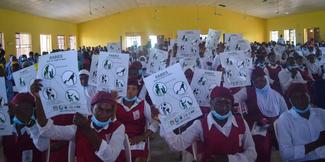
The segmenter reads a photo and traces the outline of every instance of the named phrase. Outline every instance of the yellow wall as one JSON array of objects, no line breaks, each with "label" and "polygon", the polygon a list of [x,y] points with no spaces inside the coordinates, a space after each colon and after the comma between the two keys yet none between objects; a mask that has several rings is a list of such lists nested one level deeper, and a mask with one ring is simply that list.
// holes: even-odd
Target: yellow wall
[{"label": "yellow wall", "polygon": [[270,31],[274,30],[279,31],[279,34],[283,34],[285,29],[295,29],[296,31],[296,39],[297,43],[303,43],[304,35],[304,28],[308,28],[319,27],[320,29],[320,34],[321,40],[325,40],[325,10],[321,11],[319,11],[300,14],[296,14],[287,16],[272,18],[267,20],[267,40],[271,39],[270,38]]},{"label": "yellow wall", "polygon": [[77,24],[70,23],[41,17],[31,15],[10,10],[0,9],[0,32],[4,33],[5,48],[7,55],[12,54],[16,54],[16,46],[15,33],[17,32],[24,33],[28,33],[32,35],[32,50],[35,52],[40,52],[40,34],[51,34],[52,42],[52,47],[53,49],[57,48],[57,35],[66,35],[66,41],[65,46],[68,47],[68,36],[73,35],[77,36]]},{"label": "yellow wall", "polygon": [[[133,9],[83,23],[78,24],[79,41],[79,45],[93,46],[100,45],[105,45],[109,42],[114,42],[119,41],[120,37],[125,38],[126,32],[130,33],[134,32],[140,34],[142,38],[142,44],[147,42],[148,37],[150,34],[159,35],[165,35],[165,37],[175,38],[177,30],[197,29],[201,30],[201,34],[206,34],[209,28],[220,30],[229,33],[242,33],[245,38],[251,41],[262,41],[266,40],[266,20],[260,18],[249,16],[242,14],[221,9],[216,10],[222,16],[214,16],[215,8],[206,6],[162,6],[160,7],[146,7]],[[123,44],[125,45],[125,40],[123,40]]]}]

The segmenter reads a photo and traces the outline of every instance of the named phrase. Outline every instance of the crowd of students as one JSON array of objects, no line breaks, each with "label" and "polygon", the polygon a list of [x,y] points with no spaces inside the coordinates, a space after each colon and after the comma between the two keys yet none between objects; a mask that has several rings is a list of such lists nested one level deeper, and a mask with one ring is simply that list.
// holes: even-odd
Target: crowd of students
[{"label": "crowd of students", "polygon": [[[39,55],[30,52],[28,58],[25,54],[17,58],[13,55],[9,55],[9,61],[4,60],[5,51],[1,48],[0,63],[0,77],[5,77],[9,107],[9,113],[13,128],[13,134],[9,136],[2,136],[1,141],[5,162],[14,162],[28,161],[37,162],[66,162],[71,158],[79,162],[112,161],[126,161],[123,142],[127,136],[132,148],[131,153],[132,161],[143,162],[148,160],[148,138],[158,131],[172,150],[177,151],[186,151],[195,155],[197,161],[236,162],[271,162],[273,147],[279,150],[282,160],[287,161],[325,161],[325,155],[325,94],[325,56],[319,48],[325,47],[325,43],[311,40],[304,44],[299,45],[284,44],[280,37],[278,42],[259,43],[255,42],[251,43],[251,56],[255,65],[251,72],[251,86],[232,88],[217,86],[210,93],[210,107],[201,107],[203,115],[197,119],[172,132],[165,132],[159,125],[158,111],[145,90],[143,79],[146,75],[146,59],[140,58],[147,58],[149,46],[133,47],[121,52],[130,54],[129,76],[126,96],[120,96],[115,92],[96,91],[96,87],[88,84],[91,56],[107,50],[106,47],[82,47],[77,50],[80,71],[79,76],[91,115],[86,117],[80,113],[56,116],[50,119],[46,119],[39,93],[42,88],[42,80],[35,80],[30,89],[31,93],[18,93],[15,89],[12,73],[20,69],[30,66],[37,65]],[[225,50],[225,44],[221,43],[213,50],[214,60],[210,61],[204,57],[205,49],[205,40],[201,40],[197,68],[219,71],[224,71],[221,65],[219,54]],[[155,48],[167,50],[169,55],[168,62],[177,55],[177,44],[170,44],[166,41],[158,43]],[[184,73],[190,83],[193,76],[193,69],[186,69]],[[276,45],[285,47],[285,51],[279,56],[275,49]],[[193,151],[193,144],[197,149]]]}]

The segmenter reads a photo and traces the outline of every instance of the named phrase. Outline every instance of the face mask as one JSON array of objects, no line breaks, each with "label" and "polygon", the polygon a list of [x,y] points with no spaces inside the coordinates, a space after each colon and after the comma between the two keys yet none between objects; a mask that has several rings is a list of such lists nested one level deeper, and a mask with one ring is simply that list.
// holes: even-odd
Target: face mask
[{"label": "face mask", "polygon": [[138,71],[138,75],[141,76],[143,76],[144,72],[143,69],[139,69]]},{"label": "face mask", "polygon": [[12,123],[15,125],[21,125],[22,126],[26,124],[20,120],[15,116],[14,117],[12,120]]},{"label": "face mask", "polygon": [[126,97],[122,98],[125,100],[129,102],[135,102],[133,101],[137,100],[137,96],[134,96],[134,97],[130,99]]},{"label": "face mask", "polygon": [[264,87],[260,89],[258,88],[256,88],[256,92],[258,92],[264,94],[268,92],[269,88],[268,84],[267,86],[266,84]]},{"label": "face mask", "polygon": [[97,119],[95,116],[96,115],[92,115],[91,119],[94,124],[98,127],[102,128],[108,125],[112,122],[111,119],[107,120],[106,122],[102,122],[98,120]]},{"label": "face mask", "polygon": [[295,107],[292,107],[292,109],[296,112],[300,114],[303,114],[310,111],[310,106],[308,106],[305,110],[301,110]]},{"label": "face mask", "polygon": [[218,114],[214,109],[212,112],[211,110],[212,115],[217,119],[220,120],[224,120],[228,118],[231,114],[231,112],[230,110],[227,114],[223,115]]}]

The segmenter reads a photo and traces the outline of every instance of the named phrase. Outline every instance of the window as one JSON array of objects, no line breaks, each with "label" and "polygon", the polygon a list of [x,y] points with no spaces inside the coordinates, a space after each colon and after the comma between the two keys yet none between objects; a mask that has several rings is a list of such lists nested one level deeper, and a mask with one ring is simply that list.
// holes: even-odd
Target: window
[{"label": "window", "polygon": [[128,48],[134,46],[141,46],[141,36],[126,36],[126,48]]},{"label": "window", "polygon": [[76,48],[76,36],[69,36],[69,42],[70,48],[69,46],[70,50],[75,50]]},{"label": "window", "polygon": [[2,32],[0,32],[0,45],[1,43],[0,48],[1,48],[5,49],[4,44],[5,46],[4,41],[4,36]]},{"label": "window", "polygon": [[295,29],[287,29],[289,30],[284,30],[284,39],[285,41],[290,43],[291,45],[292,41],[295,46],[296,44],[296,36]]},{"label": "window", "polygon": [[277,42],[278,40],[278,35],[279,37],[278,32],[279,31],[271,31],[270,34],[270,40],[273,41]]},{"label": "window", "polygon": [[149,35],[149,39],[151,43],[151,48],[154,48],[158,41],[157,39],[157,35]]},{"label": "window", "polygon": [[58,43],[57,41],[58,45],[58,49],[63,49],[64,51],[65,47],[65,36],[61,35],[58,35],[57,38]]},{"label": "window", "polygon": [[51,36],[52,35],[45,35],[41,34],[40,37],[40,43],[41,49],[41,53],[46,52],[50,52],[52,51]]},{"label": "window", "polygon": [[17,57],[22,56],[20,55],[27,54],[25,55],[29,56],[29,53],[32,49],[31,35],[27,33],[16,33],[16,49]]}]

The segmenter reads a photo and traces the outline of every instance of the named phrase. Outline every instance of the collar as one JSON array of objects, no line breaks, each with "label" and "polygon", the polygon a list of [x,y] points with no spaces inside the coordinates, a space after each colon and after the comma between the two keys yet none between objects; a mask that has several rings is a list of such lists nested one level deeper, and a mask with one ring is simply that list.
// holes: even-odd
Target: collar
[{"label": "collar", "polygon": [[[296,119],[300,119],[298,118],[303,119],[307,120],[307,119],[302,117],[295,111],[291,108],[288,112],[289,112],[289,115],[290,113],[292,117]],[[309,119],[313,118],[315,115],[315,111],[314,113],[313,108],[310,108],[310,114]]]},{"label": "collar", "polygon": [[139,104],[142,100],[141,101],[138,97],[130,108],[125,105],[124,105],[123,101],[123,97],[121,97],[121,98],[116,101],[127,111],[130,111],[131,110]]},{"label": "collar", "polygon": [[[100,131],[108,129],[109,125],[109,124],[104,127],[100,129],[96,129],[92,121],[90,124],[90,127],[96,131],[97,132],[102,132]],[[118,119],[114,118],[112,122],[112,123],[116,121]]]},{"label": "collar", "polygon": [[237,122],[235,118],[232,114],[228,117],[226,124],[222,127],[216,122],[212,116],[212,113],[210,112],[207,117],[207,122],[209,130],[211,130],[212,126],[213,125],[217,127],[223,128],[224,127],[230,127],[232,125],[238,128],[238,126]]}]

